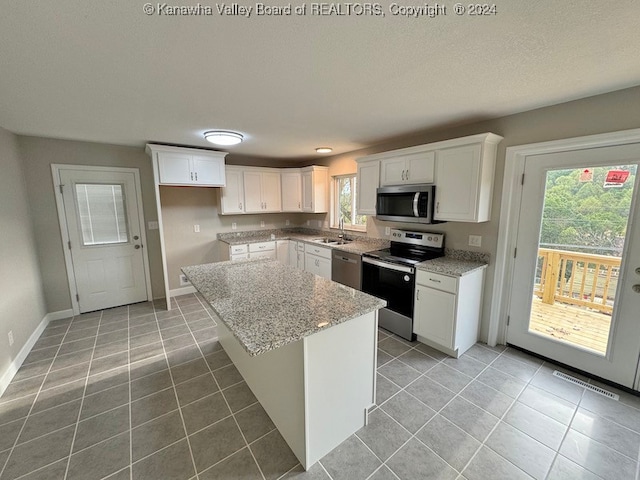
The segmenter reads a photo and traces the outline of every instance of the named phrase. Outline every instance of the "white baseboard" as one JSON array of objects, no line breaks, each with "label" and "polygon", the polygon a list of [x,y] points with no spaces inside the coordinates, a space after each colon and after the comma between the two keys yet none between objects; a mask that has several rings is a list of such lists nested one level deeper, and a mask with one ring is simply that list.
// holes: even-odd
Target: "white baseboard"
[{"label": "white baseboard", "polygon": [[0,378],[0,396],[2,395],[8,386],[35,344],[44,330],[51,320],[48,313],[42,320],[38,326],[31,335],[25,344]]},{"label": "white baseboard", "polygon": [[182,295],[190,294],[191,293],[195,293],[196,291],[195,287],[191,286],[185,286],[187,287],[183,287],[176,289],[170,290],[169,293],[170,297],[174,297]]},{"label": "white baseboard", "polygon": [[66,310],[48,313],[45,317],[50,321],[53,321],[63,319],[70,318],[74,316],[73,310],[72,309],[68,309]]},{"label": "white baseboard", "polygon": [[44,330],[49,324],[52,321],[69,318],[73,316],[73,310],[71,309],[54,312],[46,314],[38,326],[31,335],[25,344],[4,373],[0,377],[0,396],[2,395],[10,383],[35,344],[38,340]]}]

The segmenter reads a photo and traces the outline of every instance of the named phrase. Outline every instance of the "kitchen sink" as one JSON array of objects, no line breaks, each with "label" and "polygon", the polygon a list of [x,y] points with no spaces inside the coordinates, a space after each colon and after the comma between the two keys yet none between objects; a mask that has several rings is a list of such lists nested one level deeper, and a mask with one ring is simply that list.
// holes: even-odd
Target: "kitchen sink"
[{"label": "kitchen sink", "polygon": [[326,238],[320,238],[312,239],[313,242],[320,243],[329,244],[336,243],[337,241],[337,239],[324,237]]},{"label": "kitchen sink", "polygon": [[341,239],[326,237],[322,237],[324,238],[320,238],[312,239],[313,242],[325,244],[330,245],[341,245],[346,244],[351,242],[353,240]]}]

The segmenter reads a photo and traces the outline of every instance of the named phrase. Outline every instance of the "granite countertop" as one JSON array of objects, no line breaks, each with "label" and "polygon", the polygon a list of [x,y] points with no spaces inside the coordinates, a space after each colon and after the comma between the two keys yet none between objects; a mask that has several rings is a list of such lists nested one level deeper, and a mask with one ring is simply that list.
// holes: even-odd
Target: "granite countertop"
[{"label": "granite countertop", "polygon": [[445,256],[417,264],[417,270],[419,270],[453,276],[462,276],[481,268],[485,268],[488,264],[477,261],[461,260]]},{"label": "granite countertop", "polygon": [[417,265],[417,269],[434,273],[438,273],[453,276],[462,276],[472,272],[478,269],[487,267],[490,261],[490,255],[486,253],[445,248],[445,256],[423,262]]},{"label": "granite countertop", "polygon": [[218,239],[230,245],[235,245],[265,242],[279,240],[288,240],[303,241],[312,245],[335,249],[346,252],[360,254],[371,251],[389,247],[389,241],[382,239],[377,239],[347,235],[347,238],[354,237],[353,241],[344,244],[336,245],[325,244],[313,241],[313,239],[329,237],[338,239],[333,232],[320,231],[312,233],[290,232],[285,232],[277,230],[267,231],[244,232],[240,234],[222,234],[218,235]]},{"label": "granite countertop", "polygon": [[272,260],[254,260],[235,262],[222,262],[181,268],[193,285],[203,296],[249,354],[253,356],[278,348],[330,327],[387,306],[385,301],[307,272],[299,271]]}]

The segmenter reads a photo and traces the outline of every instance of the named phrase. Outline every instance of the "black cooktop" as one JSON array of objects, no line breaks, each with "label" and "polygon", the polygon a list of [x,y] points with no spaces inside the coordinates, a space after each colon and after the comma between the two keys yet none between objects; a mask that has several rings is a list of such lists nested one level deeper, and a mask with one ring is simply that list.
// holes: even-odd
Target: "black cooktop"
[{"label": "black cooktop", "polygon": [[444,249],[436,249],[424,251],[417,251],[414,249],[400,251],[390,248],[369,252],[362,254],[365,256],[374,258],[391,263],[402,264],[413,266],[424,261],[444,256]]}]

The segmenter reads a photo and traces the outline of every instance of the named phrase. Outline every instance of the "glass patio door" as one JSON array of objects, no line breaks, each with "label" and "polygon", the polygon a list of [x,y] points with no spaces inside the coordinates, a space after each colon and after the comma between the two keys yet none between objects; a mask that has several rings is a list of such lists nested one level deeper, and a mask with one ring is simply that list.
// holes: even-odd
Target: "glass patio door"
[{"label": "glass patio door", "polygon": [[640,353],[640,228],[640,208],[638,200],[638,166],[640,162],[640,144],[532,156],[526,158],[513,278],[507,335],[509,343],[633,389]]}]

